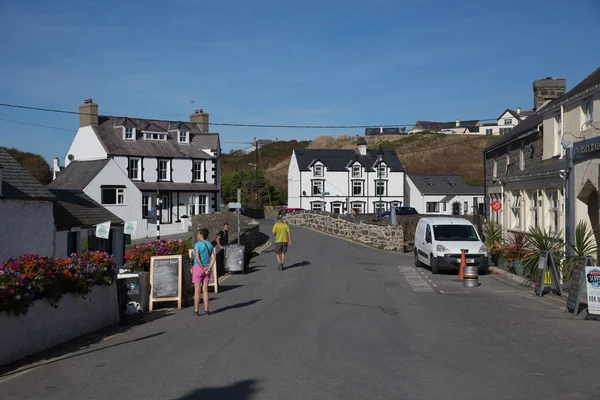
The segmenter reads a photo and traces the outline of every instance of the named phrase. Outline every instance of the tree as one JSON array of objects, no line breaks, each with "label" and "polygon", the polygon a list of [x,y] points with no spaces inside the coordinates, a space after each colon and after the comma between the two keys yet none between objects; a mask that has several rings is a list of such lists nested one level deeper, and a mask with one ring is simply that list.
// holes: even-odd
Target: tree
[{"label": "tree", "polygon": [[42,156],[34,153],[24,152],[14,148],[3,148],[14,158],[43,185],[48,185],[52,180],[52,173],[50,169],[50,165],[46,162]]},{"label": "tree", "polygon": [[[237,189],[241,188],[241,198],[242,204],[254,206],[256,200],[255,193],[255,178],[254,171],[249,170],[243,171],[234,171],[223,175],[221,181],[221,197],[224,204],[237,201]],[[274,204],[278,204],[280,196],[278,190],[266,180],[263,174],[259,173],[258,183],[260,196],[260,203],[264,205],[269,203],[269,197]]]}]

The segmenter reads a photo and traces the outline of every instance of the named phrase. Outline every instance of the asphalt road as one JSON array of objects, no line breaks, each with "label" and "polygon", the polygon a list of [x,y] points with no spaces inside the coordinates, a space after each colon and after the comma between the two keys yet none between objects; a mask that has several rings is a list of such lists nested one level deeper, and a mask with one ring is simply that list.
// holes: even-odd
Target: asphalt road
[{"label": "asphalt road", "polygon": [[539,300],[526,289],[505,283],[492,276],[482,276],[480,288],[465,289],[450,275],[436,275],[414,268],[411,257],[375,250],[299,228],[293,228],[294,243],[289,252],[289,270],[277,271],[274,255],[270,251],[252,260],[252,273],[232,275],[223,282],[222,292],[212,295],[212,316],[195,317],[192,309],[158,312],[153,320],[103,338],[89,338],[55,358],[47,358],[0,376],[0,399],[432,399],[598,399],[598,375],[600,322],[575,319],[564,312],[564,301],[551,294]]}]

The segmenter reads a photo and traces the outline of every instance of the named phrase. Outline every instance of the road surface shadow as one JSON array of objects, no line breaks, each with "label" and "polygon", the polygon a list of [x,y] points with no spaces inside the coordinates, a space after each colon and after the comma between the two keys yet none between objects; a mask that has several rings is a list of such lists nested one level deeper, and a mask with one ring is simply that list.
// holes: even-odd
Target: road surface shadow
[{"label": "road surface shadow", "polygon": [[252,379],[250,380],[244,380],[229,386],[213,388],[206,388],[198,389],[185,396],[179,398],[178,400],[218,400],[225,399],[229,400],[233,399],[238,400],[247,400],[254,397],[255,394],[259,392],[257,385],[259,381]]},{"label": "road surface shadow", "polygon": [[215,314],[227,311],[229,310],[241,308],[252,305],[262,300],[263,299],[255,299],[249,301],[235,304],[228,306],[223,307],[212,312],[211,313],[211,314]]},{"label": "road surface shadow", "polygon": [[[37,362],[33,364],[23,368],[16,368],[10,372],[4,373],[0,370],[0,377],[5,377],[20,373],[29,370],[34,369],[77,357],[84,355],[90,354],[105,350],[111,348],[121,346],[129,343],[133,343],[163,335],[167,332],[165,331],[160,332],[130,340],[91,350],[77,353],[66,356],[55,354],[51,356],[49,361],[41,362]],[[63,355],[68,353],[69,352],[64,352]]]},{"label": "road surface shadow", "polygon": [[307,266],[311,265],[311,262],[307,261],[301,261],[303,262],[298,262],[285,267],[286,269],[290,269],[294,268]]},{"label": "road surface shadow", "polygon": [[[225,292],[227,292],[231,290],[236,289],[240,287],[242,287],[245,285],[219,285],[218,291],[219,289],[219,294]],[[210,298],[211,300],[213,299],[211,298]]]},{"label": "road surface shadow", "polygon": [[266,265],[251,265],[246,268],[246,274],[250,274],[255,272],[259,272],[261,269],[266,267]]}]

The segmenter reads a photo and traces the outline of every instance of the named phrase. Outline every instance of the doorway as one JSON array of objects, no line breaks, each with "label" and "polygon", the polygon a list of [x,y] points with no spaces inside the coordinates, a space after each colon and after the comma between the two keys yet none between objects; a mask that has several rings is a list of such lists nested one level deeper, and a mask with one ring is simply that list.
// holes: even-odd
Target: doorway
[{"label": "doorway", "polygon": [[461,205],[459,202],[454,202],[452,206],[452,215],[460,215]]}]

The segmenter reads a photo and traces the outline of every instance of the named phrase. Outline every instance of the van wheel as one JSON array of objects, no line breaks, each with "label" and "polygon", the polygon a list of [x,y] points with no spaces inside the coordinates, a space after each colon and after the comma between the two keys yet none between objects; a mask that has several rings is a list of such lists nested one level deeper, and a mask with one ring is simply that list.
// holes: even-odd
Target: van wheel
[{"label": "van wheel", "polygon": [[423,265],[420,261],[418,257],[418,253],[417,249],[415,249],[414,254],[414,263],[417,268],[422,267]]},{"label": "van wheel", "polygon": [[431,255],[430,256],[430,267],[432,274],[438,274],[439,272],[437,264],[437,259]]}]

